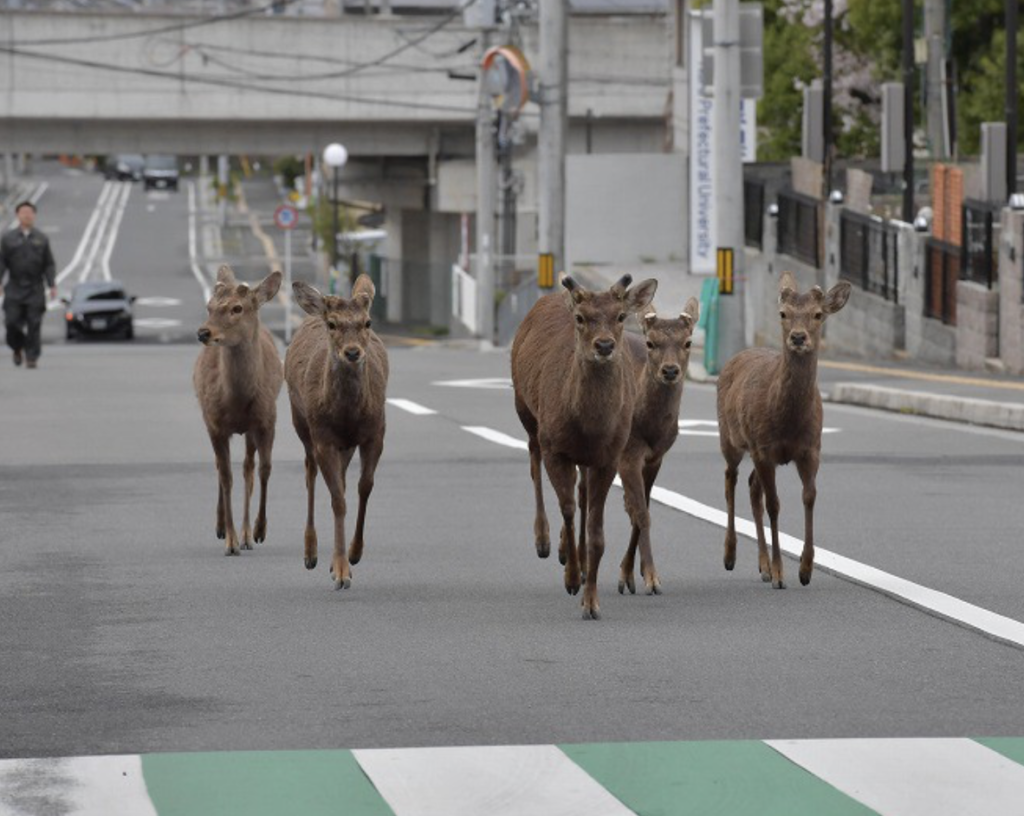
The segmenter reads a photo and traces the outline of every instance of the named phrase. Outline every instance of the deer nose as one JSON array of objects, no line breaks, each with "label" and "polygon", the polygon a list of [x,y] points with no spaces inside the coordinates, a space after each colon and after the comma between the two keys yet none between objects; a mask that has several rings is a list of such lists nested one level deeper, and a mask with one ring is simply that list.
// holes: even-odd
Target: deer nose
[{"label": "deer nose", "polygon": [[351,362],[354,363],[359,361],[362,355],[362,351],[357,347],[348,347],[343,352],[346,359]]},{"label": "deer nose", "polygon": [[212,335],[211,331],[204,327],[197,330],[197,338],[199,342],[206,344],[210,339]]},{"label": "deer nose", "polygon": [[594,342],[594,346],[597,354],[603,357],[607,357],[611,355],[615,347],[615,341],[610,339],[599,339]]},{"label": "deer nose", "polygon": [[804,345],[807,340],[807,334],[804,332],[792,332],[790,336],[791,341],[793,345],[799,347]]},{"label": "deer nose", "polygon": [[669,365],[661,367],[662,375],[666,381],[673,382],[679,377],[681,370],[678,365]]}]

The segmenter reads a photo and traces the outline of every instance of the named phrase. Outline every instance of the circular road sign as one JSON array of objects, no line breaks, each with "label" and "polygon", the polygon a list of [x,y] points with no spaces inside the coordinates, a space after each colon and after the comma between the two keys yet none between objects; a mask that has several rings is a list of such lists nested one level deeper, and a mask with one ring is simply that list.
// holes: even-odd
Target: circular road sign
[{"label": "circular road sign", "polygon": [[274,211],[274,219],[275,223],[279,228],[287,230],[295,228],[298,218],[298,211],[294,207],[287,205],[281,205]]}]

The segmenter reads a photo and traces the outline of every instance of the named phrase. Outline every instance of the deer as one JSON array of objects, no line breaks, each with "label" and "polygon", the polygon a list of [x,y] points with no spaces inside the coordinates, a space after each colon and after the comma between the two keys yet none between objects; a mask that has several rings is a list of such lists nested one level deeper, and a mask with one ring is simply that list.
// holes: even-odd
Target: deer
[{"label": "deer", "polygon": [[[352,579],[351,566],[360,562],[364,547],[364,526],[368,499],[373,489],[376,468],[382,453],[385,433],[385,397],[389,371],[388,355],[382,341],[372,329],[370,313],[376,288],[366,274],[356,279],[349,299],[321,293],[303,281],[292,284],[297,304],[309,315],[297,331],[285,357],[285,373],[295,429],[305,449],[305,472],[308,503],[304,542],[305,567],[312,571],[318,563],[318,547],[314,519],[314,494],[318,468],[330,493],[334,522],[334,549],[330,573],[336,589],[349,589]],[[346,551],[344,527],[346,512],[346,474],[350,461],[358,447],[361,469],[358,486],[359,506],[353,538]]]},{"label": "deer", "polygon": [[[225,555],[233,556],[265,541],[267,529],[267,492],[271,470],[276,421],[276,401],[282,387],[283,375],[281,360],[272,335],[259,319],[259,309],[276,295],[283,279],[281,271],[274,271],[254,287],[237,281],[231,267],[224,265],[219,268],[215,287],[208,304],[208,320],[197,330],[197,338],[203,345],[194,367],[193,383],[214,452],[218,479],[218,496],[215,527],[217,538],[225,541]],[[231,497],[233,483],[230,450],[231,436],[244,434],[246,447],[243,469],[245,491],[244,514],[240,542],[234,524]],[[250,504],[254,488],[255,454],[259,453],[260,498],[255,527],[250,526]]]},{"label": "deer", "polygon": [[[544,507],[541,466],[542,462],[557,496],[562,517],[559,558],[564,567],[564,586],[569,595],[578,595],[586,569],[582,605],[583,619],[600,619],[597,577],[604,546],[604,506],[616,473],[619,457],[629,437],[637,384],[622,338],[626,315],[649,306],[658,284],[651,278],[630,289],[632,277],[626,274],[606,291],[594,292],[586,289],[568,275],[561,280],[565,293],[544,295],[531,309],[516,332],[511,354],[515,409],[527,433],[536,508],[534,527],[536,553],[543,559],[550,555],[549,527]],[[589,500],[585,524],[585,553],[577,551],[575,528],[577,468],[582,468]]]},{"label": "deer", "polygon": [[[717,384],[717,407],[721,450],[726,463],[725,484],[728,518],[724,552],[725,570],[733,570],[736,556],[735,493],[739,464],[748,453],[754,466],[749,481],[751,504],[756,528],[761,579],[777,589],[785,588],[778,533],[779,502],[775,475],[776,467],[794,462],[801,480],[805,522],[805,534],[798,575],[802,586],[810,584],[814,557],[813,519],[816,496],[816,476],[819,468],[823,414],[821,397],[817,384],[817,362],[825,319],[845,307],[852,286],[843,280],[825,292],[817,285],[801,295],[793,274],[787,271],[780,278],[778,300],[783,349],[752,348],[739,352],[724,365]],[[770,519],[772,547],[769,561],[763,522],[765,505]]]}]

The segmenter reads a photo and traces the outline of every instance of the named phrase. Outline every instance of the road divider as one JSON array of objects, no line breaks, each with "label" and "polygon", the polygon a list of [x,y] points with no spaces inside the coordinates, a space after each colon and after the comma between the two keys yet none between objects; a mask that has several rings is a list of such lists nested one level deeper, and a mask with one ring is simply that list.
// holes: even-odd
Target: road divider
[{"label": "road divider", "polygon": [[202,289],[203,305],[207,304],[211,296],[211,287],[209,281],[200,268],[197,257],[197,231],[196,186],[194,181],[189,180],[188,184],[189,232],[188,238],[189,246],[189,259],[191,271]]}]

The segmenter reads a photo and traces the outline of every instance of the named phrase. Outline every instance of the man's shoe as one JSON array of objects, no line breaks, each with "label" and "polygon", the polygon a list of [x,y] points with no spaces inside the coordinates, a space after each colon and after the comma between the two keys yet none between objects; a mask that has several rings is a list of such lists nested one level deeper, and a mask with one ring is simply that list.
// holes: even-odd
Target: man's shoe
[{"label": "man's shoe", "polygon": [[21,350],[15,350],[13,353],[13,361],[16,366],[20,366],[23,361],[23,354]]},{"label": "man's shoe", "polygon": [[33,360],[28,360],[26,366],[29,369],[36,369],[37,367],[37,361]]}]

